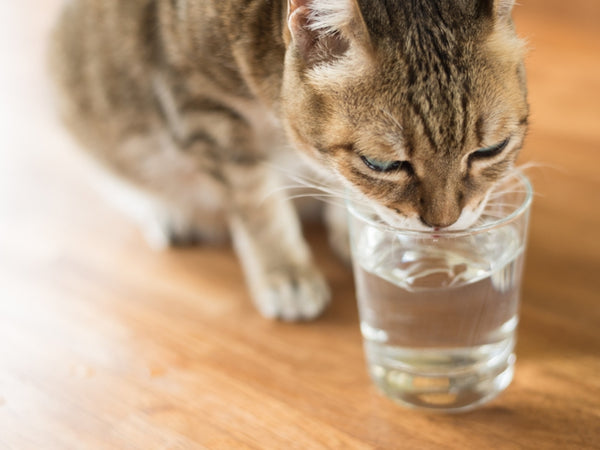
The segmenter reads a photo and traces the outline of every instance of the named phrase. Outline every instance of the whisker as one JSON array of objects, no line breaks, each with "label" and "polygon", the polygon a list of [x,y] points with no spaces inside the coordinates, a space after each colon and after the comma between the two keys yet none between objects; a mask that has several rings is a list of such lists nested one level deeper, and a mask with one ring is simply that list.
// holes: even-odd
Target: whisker
[{"label": "whisker", "polygon": [[514,170],[524,171],[532,169],[549,169],[558,171],[564,173],[568,172],[562,167],[552,164],[546,162],[534,161],[531,161],[515,166]]},{"label": "whisker", "polygon": [[488,202],[485,208],[502,207],[512,207],[516,205],[512,203],[506,203],[492,202]]},{"label": "whisker", "polygon": [[335,195],[325,194],[296,194],[298,195],[294,195],[286,197],[288,200],[292,200],[304,198],[313,198],[318,200],[323,199],[336,199],[341,201],[345,201],[345,199]]},{"label": "whisker", "polygon": [[481,215],[481,218],[486,218],[501,219],[505,217],[506,217],[506,215],[500,214],[492,214],[486,213]]},{"label": "whisker", "polygon": [[508,194],[517,193],[526,193],[529,191],[520,189],[513,189],[515,190],[511,190],[493,191],[489,196],[489,198],[492,199],[508,195]]},{"label": "whisker", "polygon": [[338,191],[327,185],[322,184],[318,184],[316,181],[296,175],[289,177],[298,184],[290,184],[278,186],[273,190],[268,193],[270,194],[277,193],[277,192],[288,189],[312,189],[338,195],[343,196],[343,192]]},{"label": "whisker", "polygon": [[389,112],[389,110],[383,108],[379,110],[384,113],[392,122],[397,128],[397,131],[401,132],[403,131],[403,127],[402,126],[399,122],[396,117]]},{"label": "whisker", "polygon": [[[341,199],[323,198],[318,198],[314,199],[320,202],[331,205],[343,207],[345,204]],[[289,198],[290,202],[296,198]]]},{"label": "whisker", "polygon": [[283,168],[268,164],[269,167],[282,173],[293,182],[298,184],[287,184],[276,187],[263,196],[263,201],[267,199],[269,196],[274,195],[283,191],[290,191],[293,193],[285,198],[291,200],[308,197],[338,206],[345,206],[345,202],[348,197],[355,203],[361,205],[370,206],[369,202],[351,192],[344,189],[338,189],[333,186],[323,177],[311,176],[296,172],[292,172]]}]

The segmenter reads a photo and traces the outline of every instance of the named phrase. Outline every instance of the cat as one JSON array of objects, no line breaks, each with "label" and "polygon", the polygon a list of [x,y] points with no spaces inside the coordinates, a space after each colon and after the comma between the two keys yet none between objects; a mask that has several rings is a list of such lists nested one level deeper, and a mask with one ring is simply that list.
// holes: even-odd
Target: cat
[{"label": "cat", "polygon": [[[67,3],[54,32],[50,54],[52,73],[59,89],[61,116],[88,154],[102,166],[120,188],[117,198],[135,198],[127,207],[145,228],[149,240],[157,246],[224,239],[230,234],[255,304],[263,316],[291,321],[312,319],[324,312],[331,295],[303,237],[297,211],[281,187],[281,172],[275,169],[282,154],[292,160],[291,171],[302,166],[293,158],[304,158],[330,191],[350,194],[370,203],[389,224],[428,230],[466,228],[477,220],[491,189],[512,169],[527,130],[528,110],[523,41],[516,36],[511,15],[514,0],[72,0]],[[326,204],[324,213],[332,246],[347,257],[348,239],[343,207]]]}]

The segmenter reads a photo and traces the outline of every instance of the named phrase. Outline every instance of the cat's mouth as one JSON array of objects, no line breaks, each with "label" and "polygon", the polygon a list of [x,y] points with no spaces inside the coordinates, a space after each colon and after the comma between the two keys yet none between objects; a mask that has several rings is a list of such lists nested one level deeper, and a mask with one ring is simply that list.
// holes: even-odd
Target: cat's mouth
[{"label": "cat's mouth", "polygon": [[390,227],[405,230],[420,232],[429,232],[462,231],[482,224],[484,213],[488,204],[492,190],[488,190],[482,197],[472,200],[466,205],[462,209],[459,216],[455,222],[446,227],[430,226],[424,223],[417,211],[403,211],[394,207],[390,207],[376,201],[358,189],[342,177],[341,179],[346,186],[346,195],[351,204],[360,205],[373,213],[383,222]]},{"label": "cat's mouth", "polygon": [[403,214],[397,211],[381,205],[373,205],[373,208],[379,217],[388,225],[394,228],[406,230],[423,232],[454,231],[460,231],[468,229],[478,224],[485,208],[488,198],[487,194],[482,200],[478,202],[474,208],[468,206],[464,208],[456,221],[452,224],[446,227],[435,227],[429,226],[423,223],[418,214],[410,215]]}]

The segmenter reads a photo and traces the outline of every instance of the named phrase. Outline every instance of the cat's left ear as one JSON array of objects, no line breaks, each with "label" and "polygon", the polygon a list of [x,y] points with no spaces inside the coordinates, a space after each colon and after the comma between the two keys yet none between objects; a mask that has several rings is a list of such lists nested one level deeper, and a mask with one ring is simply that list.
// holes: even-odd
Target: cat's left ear
[{"label": "cat's left ear", "polygon": [[365,50],[369,44],[368,32],[358,5],[355,0],[287,0],[288,7],[286,44],[294,46],[308,67],[321,63],[326,63],[342,56],[352,47],[361,47]]}]

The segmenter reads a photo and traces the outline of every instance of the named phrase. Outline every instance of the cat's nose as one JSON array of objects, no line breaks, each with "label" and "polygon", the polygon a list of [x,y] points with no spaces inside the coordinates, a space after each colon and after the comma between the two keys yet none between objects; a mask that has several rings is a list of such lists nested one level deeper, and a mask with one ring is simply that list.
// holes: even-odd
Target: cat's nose
[{"label": "cat's nose", "polygon": [[431,215],[425,216],[421,215],[419,218],[423,224],[436,230],[448,227],[455,223],[457,221],[460,214],[456,215],[446,216],[439,216]]},{"label": "cat's nose", "polygon": [[422,193],[421,200],[419,207],[420,220],[426,225],[432,228],[446,228],[454,224],[459,218],[462,212],[461,201],[461,196],[449,187],[444,187],[430,192],[426,191]]}]

